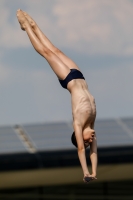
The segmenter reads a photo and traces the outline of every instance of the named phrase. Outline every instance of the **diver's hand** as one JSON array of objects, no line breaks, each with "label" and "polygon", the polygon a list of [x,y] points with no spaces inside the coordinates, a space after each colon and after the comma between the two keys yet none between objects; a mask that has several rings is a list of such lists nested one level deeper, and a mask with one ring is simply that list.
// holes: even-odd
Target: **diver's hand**
[{"label": "diver's hand", "polygon": [[90,177],[92,177],[92,180],[96,180],[97,179],[95,174],[91,174]]},{"label": "diver's hand", "polygon": [[93,174],[91,175],[85,175],[83,179],[83,180],[85,183],[89,183],[89,182],[97,179],[95,175]]}]

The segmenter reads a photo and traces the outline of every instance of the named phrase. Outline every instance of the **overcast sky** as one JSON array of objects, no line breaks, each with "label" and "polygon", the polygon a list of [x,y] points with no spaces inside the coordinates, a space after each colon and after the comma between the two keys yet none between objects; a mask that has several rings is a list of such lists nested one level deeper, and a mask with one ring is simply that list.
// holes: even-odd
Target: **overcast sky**
[{"label": "overcast sky", "polygon": [[92,95],[95,97],[97,106],[97,119],[105,119],[123,117],[133,117],[133,27],[133,0],[49,0],[1,0],[0,3],[0,57],[0,125],[11,125],[29,123],[56,122],[59,121],[72,121],[71,111],[70,96],[69,92],[61,87],[57,78],[45,60],[35,52],[25,32],[21,30],[16,17],[16,11],[19,7],[29,13],[35,20],[41,29],[54,44],[75,61],[83,73],[85,77]]}]

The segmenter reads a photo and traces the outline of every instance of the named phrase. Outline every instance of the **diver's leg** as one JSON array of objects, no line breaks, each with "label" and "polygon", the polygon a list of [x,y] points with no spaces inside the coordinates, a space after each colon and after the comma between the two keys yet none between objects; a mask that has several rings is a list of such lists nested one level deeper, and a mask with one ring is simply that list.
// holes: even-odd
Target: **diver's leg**
[{"label": "diver's leg", "polygon": [[45,36],[36,23],[27,13],[23,11],[24,14],[26,18],[29,22],[31,26],[33,31],[36,35],[42,44],[48,48],[60,58],[70,69],[74,68],[79,70],[78,66],[69,58],[62,52],[51,43],[49,39]]},{"label": "diver's leg", "polygon": [[32,30],[32,29],[29,23],[23,14],[24,13],[20,10],[18,10],[17,13],[17,17],[22,29],[26,31],[33,46],[37,52],[45,58],[55,73],[59,78],[59,79],[63,79],[67,76],[70,71],[70,69],[62,62],[60,58],[49,49],[41,43],[39,39],[37,37]]}]

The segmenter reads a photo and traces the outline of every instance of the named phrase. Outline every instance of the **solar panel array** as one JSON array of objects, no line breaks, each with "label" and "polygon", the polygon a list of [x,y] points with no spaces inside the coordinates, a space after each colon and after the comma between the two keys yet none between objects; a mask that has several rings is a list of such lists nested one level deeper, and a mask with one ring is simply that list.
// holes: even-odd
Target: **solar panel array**
[{"label": "solar panel array", "polygon": [[[97,136],[98,146],[101,147],[121,146],[129,145],[133,145],[133,123],[133,119],[129,119],[130,123],[131,121],[130,126],[129,128],[128,125],[126,122],[128,122],[128,120],[124,121],[126,120],[117,119],[115,120],[100,120],[96,122],[95,127],[96,132]],[[132,136],[129,135],[127,130],[130,130],[130,132],[132,135]]]},{"label": "solar panel array", "polygon": [[31,125],[25,125],[22,127],[26,132],[30,139],[34,144],[36,149],[40,151],[45,150],[53,150],[68,149],[72,148],[72,143],[71,145],[70,137],[72,133],[72,126],[66,123],[56,123],[54,124],[49,124]]},{"label": "solar panel array", "polygon": [[[72,124],[73,123],[65,123],[61,122],[63,123],[51,123],[24,125],[21,126],[30,141],[33,145],[37,151],[41,151],[62,150],[75,149],[73,145],[71,144],[71,140],[70,138],[73,131]],[[107,147],[120,146],[133,145],[133,118],[129,118],[131,119],[101,120],[97,120],[95,124],[96,136],[97,134],[98,147]],[[28,152],[28,150],[25,145],[23,140],[18,135],[16,132],[14,127],[4,126],[6,127],[0,127],[0,154],[9,153]]]},{"label": "solar panel array", "polygon": [[133,132],[133,119],[123,119],[122,121],[126,124],[129,129]]},{"label": "solar panel array", "polygon": [[7,153],[12,153],[25,152],[26,150],[24,145],[15,132],[13,128],[14,127],[8,126],[6,127],[0,127],[0,154]]}]

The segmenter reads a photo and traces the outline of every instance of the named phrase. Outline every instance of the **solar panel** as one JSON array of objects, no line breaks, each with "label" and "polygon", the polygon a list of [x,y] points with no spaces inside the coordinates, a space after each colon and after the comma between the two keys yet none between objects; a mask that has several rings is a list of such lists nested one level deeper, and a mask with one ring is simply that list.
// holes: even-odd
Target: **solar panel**
[{"label": "solar panel", "polygon": [[128,118],[130,119],[122,119],[123,123],[125,123],[127,126],[132,132],[133,135],[133,117],[132,119]]},{"label": "solar panel", "polygon": [[72,133],[72,129],[71,126],[66,123],[52,123],[50,124],[30,125],[24,125],[23,127],[27,134],[34,144],[37,150],[56,150],[73,148],[73,144],[72,146],[70,137]]},{"label": "solar panel", "polygon": [[98,120],[100,121],[96,121],[95,129],[97,134],[98,145],[99,147],[112,146],[132,145],[133,144],[133,140],[129,137],[129,135],[118,122],[118,120]]},{"label": "solar panel", "polygon": [[18,138],[13,128],[8,126],[9,127],[0,127],[0,154],[7,153],[23,152],[27,151],[26,150],[20,139]]}]

